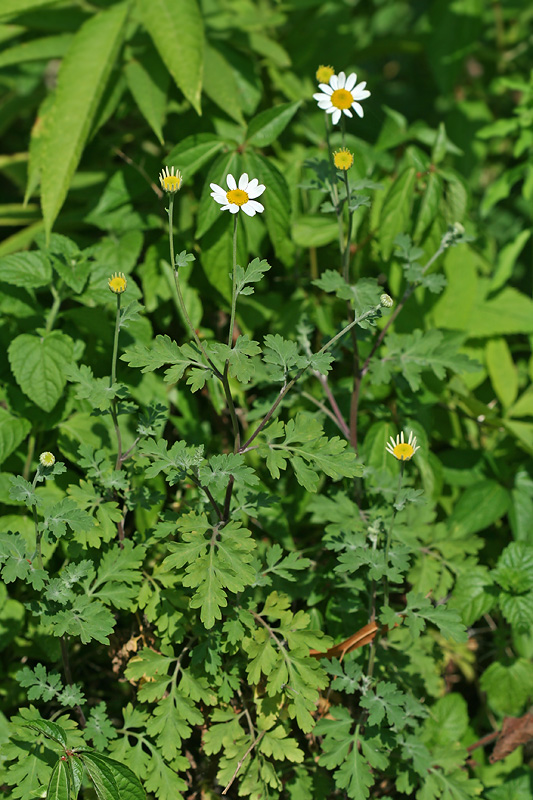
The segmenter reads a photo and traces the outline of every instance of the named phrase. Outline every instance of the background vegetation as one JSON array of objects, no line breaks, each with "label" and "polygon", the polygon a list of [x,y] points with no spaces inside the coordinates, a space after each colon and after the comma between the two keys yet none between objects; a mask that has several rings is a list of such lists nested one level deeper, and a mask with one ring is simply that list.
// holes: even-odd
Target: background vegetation
[{"label": "background vegetation", "polygon": [[[55,767],[63,748],[90,747],[81,791],[84,798],[142,798],[128,772],[118,773],[108,757],[132,768],[150,798],[217,798],[239,768],[227,797],[278,798],[375,797],[516,800],[533,799],[527,742],[533,731],[528,708],[533,690],[533,418],[532,358],[533,90],[530,2],[299,0],[138,0],[134,2],[3,0],[0,10],[0,222],[4,235],[0,247],[0,565],[0,794],[12,798],[42,797],[53,774],[49,798],[67,799],[78,778]],[[267,259],[254,280],[255,293],[239,296],[236,333],[261,343],[264,358],[244,352],[229,380],[244,438],[250,436],[306,353],[316,352],[354,316],[366,312],[385,290],[402,307],[356,391],[354,380],[390,317],[378,316],[351,336],[337,344],[327,381],[315,362],[284,400],[270,436],[235,461],[213,460],[234,450],[234,429],[221,383],[193,366],[174,350],[160,351],[154,337],[167,334],[181,346],[191,338],[176,296],[168,248],[168,202],[156,179],[164,163],[180,168],[185,182],[175,201],[174,233],[186,308],[205,347],[227,340],[231,301],[232,219],[211,200],[209,184],[245,171],[265,183],[264,213],[239,225],[238,263]],[[339,281],[339,224],[326,192],[328,155],[323,115],[312,98],[319,63],[357,74],[371,90],[364,116],[331,133],[333,149],[345,142],[356,157],[349,175],[356,196],[348,282]],[[224,528],[234,569],[220,562],[222,589],[205,589],[202,548],[185,552],[212,511],[199,484],[209,472],[214,498],[224,498],[228,477],[236,487],[232,521]],[[117,387],[109,394],[116,302],[106,282],[115,271],[128,278],[121,329]],[[414,430],[421,448],[405,469],[404,496],[397,493],[399,467],[384,445],[401,430]],[[382,629],[372,643],[321,661],[312,656],[364,629],[376,609]],[[467,236],[437,259],[423,282],[419,273],[454,223],[463,224]],[[118,462],[113,417],[118,407],[124,453],[141,437],[130,461]],[[53,474],[37,467],[41,451],[52,451],[67,470]],[[392,522],[394,560],[376,560]],[[36,527],[42,533],[44,570],[33,562]],[[281,440],[292,468],[272,455]]]}]

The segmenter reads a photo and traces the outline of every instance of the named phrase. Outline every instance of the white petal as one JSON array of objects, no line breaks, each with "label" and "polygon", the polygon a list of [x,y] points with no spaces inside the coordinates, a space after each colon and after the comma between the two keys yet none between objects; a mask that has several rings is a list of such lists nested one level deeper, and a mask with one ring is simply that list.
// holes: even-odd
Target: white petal
[{"label": "white petal", "polygon": [[227,184],[230,190],[235,190],[237,187],[235,179],[232,174],[228,174],[226,178]]},{"label": "white petal", "polygon": [[237,213],[239,210],[239,206],[236,204],[230,204],[229,207],[229,211],[233,214]]},{"label": "white petal", "polygon": [[242,211],[246,214],[251,217],[255,216],[256,211],[253,207],[249,201],[241,206]]},{"label": "white petal", "polygon": [[337,75],[333,75],[330,79],[330,85],[334,91],[338,89],[338,77]]},{"label": "white petal", "polygon": [[214,183],[210,183],[210,187],[214,192],[225,195],[225,190],[221,187]]},{"label": "white petal", "polygon": [[249,182],[248,187],[248,194],[256,188],[259,183],[258,179],[254,178]]},{"label": "white petal", "polygon": [[353,90],[352,89],[355,85],[357,81],[357,77],[356,73],[351,73],[348,77],[345,84],[345,89],[349,91]]},{"label": "white petal", "polygon": [[337,110],[335,106],[331,105],[331,106],[325,109],[326,113],[330,114],[334,114],[336,110]]},{"label": "white petal", "polygon": [[355,102],[353,103],[352,104],[352,108],[360,118],[363,118],[364,114],[363,108],[362,107],[359,103]]},{"label": "white petal", "polygon": [[338,88],[341,89],[345,87],[346,77],[344,72],[340,72],[338,75]]},{"label": "white petal", "polygon": [[337,108],[335,108],[332,115],[332,121],[334,125],[338,123],[340,118],[342,114],[341,110]]},{"label": "white petal", "polygon": [[[264,211],[264,206],[260,203],[255,200],[249,200],[247,204],[244,205],[251,206],[256,212],[261,213]],[[244,211],[244,207],[243,205],[243,209]]]},{"label": "white petal", "polygon": [[354,117],[353,116],[352,112],[348,109],[343,109],[344,114],[346,115],[350,118]]},{"label": "white petal", "polygon": [[239,189],[245,191],[248,185],[248,175],[247,173],[243,173],[240,177],[239,181],[238,186]]},{"label": "white petal", "polygon": [[319,103],[324,101],[331,102],[331,96],[327,94],[321,93],[314,93],[313,98]]},{"label": "white petal", "polygon": [[228,202],[226,205],[222,206],[223,207],[219,210],[225,211],[223,210],[228,210],[230,209],[230,205]]},{"label": "white petal", "polygon": [[264,192],[266,188],[264,184],[260,184],[257,186],[250,190],[250,185],[248,188],[248,192],[247,192],[250,199],[252,199],[260,196]]},{"label": "white petal", "polygon": [[363,100],[372,95],[368,90],[359,88],[361,85],[354,88],[352,92],[352,96],[353,96],[355,100]]},{"label": "white petal", "polygon": [[318,105],[319,109],[324,110],[328,109],[328,108],[332,107],[332,103],[329,97],[325,100],[319,100]]},{"label": "white petal", "polygon": [[224,196],[212,193],[211,195],[216,202],[220,204],[224,204],[228,201],[225,195]]},{"label": "white petal", "polygon": [[333,89],[330,85],[322,83],[318,85],[320,90],[324,93],[328,95],[330,95],[333,93]]}]

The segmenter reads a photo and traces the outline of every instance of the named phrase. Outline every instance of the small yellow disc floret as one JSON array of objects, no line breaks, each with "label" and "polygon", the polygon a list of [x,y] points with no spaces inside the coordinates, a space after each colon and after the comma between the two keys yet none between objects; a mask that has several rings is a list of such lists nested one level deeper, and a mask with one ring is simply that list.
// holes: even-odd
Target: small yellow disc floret
[{"label": "small yellow disc floret", "polygon": [[121,294],[126,290],[127,286],[127,281],[124,273],[116,273],[108,280],[108,285],[111,291],[116,294]]},{"label": "small yellow disc floret", "polygon": [[177,192],[181,188],[182,180],[182,176],[179,170],[172,166],[170,169],[167,165],[160,174],[159,177],[161,186],[164,191],[172,194]]},{"label": "small yellow disc floret", "polygon": [[395,441],[391,435],[390,441],[386,446],[387,452],[392,455],[398,460],[402,461],[406,461],[411,459],[420,447],[416,445],[416,438],[411,430],[409,437],[408,442],[404,442],[404,433],[403,430],[399,436],[398,434]]},{"label": "small yellow disc floret", "polygon": [[348,170],[352,166],[354,162],[354,158],[353,154],[348,149],[344,148],[339,150],[334,153],[334,163],[337,168],[343,170]]},{"label": "small yellow disc floret", "polygon": [[330,79],[335,73],[333,67],[329,66],[320,65],[316,72],[316,78],[319,83],[323,83],[328,84]]}]

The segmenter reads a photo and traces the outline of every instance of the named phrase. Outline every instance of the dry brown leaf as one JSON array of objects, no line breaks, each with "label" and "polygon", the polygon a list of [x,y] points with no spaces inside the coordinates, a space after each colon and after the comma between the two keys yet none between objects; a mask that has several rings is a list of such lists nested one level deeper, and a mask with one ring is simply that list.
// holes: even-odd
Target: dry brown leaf
[{"label": "dry brown leaf", "polygon": [[493,751],[489,759],[491,763],[501,760],[511,753],[519,746],[524,744],[533,738],[533,714],[528,713],[520,718],[505,717],[502,728]]}]

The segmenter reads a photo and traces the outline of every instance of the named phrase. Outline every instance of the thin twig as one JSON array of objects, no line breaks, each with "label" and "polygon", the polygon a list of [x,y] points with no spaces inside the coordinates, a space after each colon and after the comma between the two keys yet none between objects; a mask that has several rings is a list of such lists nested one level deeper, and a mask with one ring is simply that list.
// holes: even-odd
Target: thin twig
[{"label": "thin twig", "polygon": [[237,776],[244,762],[247,757],[251,752],[260,742],[266,732],[265,730],[262,730],[256,739],[252,741],[250,745],[245,753],[238,763],[234,773],[231,779],[222,792],[222,796],[226,794]]}]

